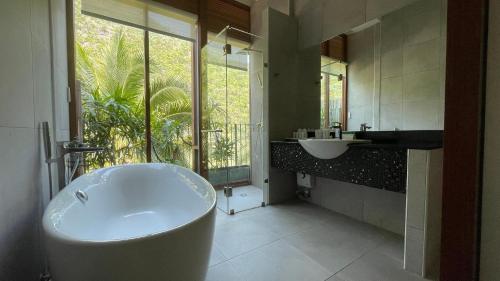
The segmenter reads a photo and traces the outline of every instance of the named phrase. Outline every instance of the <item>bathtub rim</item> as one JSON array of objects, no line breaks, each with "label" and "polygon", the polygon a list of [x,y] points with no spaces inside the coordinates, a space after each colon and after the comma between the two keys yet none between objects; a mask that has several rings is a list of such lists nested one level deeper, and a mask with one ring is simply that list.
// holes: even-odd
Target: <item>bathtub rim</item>
[{"label": "bathtub rim", "polygon": [[210,187],[214,200],[208,209],[204,213],[197,217],[173,228],[163,231],[124,239],[102,240],[77,239],[72,236],[68,235],[56,230],[53,224],[50,223],[51,219],[46,216],[48,210],[51,202],[46,206],[42,219],[42,226],[45,238],[51,238],[67,244],[82,245],[86,245],[90,246],[97,245],[115,245],[131,243],[146,240],[155,239],[167,234],[174,233],[183,230],[191,225],[199,222],[212,214],[216,208],[217,203],[217,199],[215,190],[211,184],[207,180],[197,173],[187,168],[173,164],[167,163],[132,163],[130,164],[122,164],[98,169],[92,172],[94,172],[112,168],[134,166],[147,166],[151,165],[173,167],[190,172],[200,179]]}]

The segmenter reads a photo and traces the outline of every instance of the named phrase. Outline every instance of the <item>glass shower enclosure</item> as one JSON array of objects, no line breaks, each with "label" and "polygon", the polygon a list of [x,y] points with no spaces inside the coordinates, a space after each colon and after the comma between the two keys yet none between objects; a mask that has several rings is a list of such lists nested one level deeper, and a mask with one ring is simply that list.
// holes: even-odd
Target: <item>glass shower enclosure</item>
[{"label": "glass shower enclosure", "polygon": [[251,42],[259,42],[259,37],[229,26],[219,33],[209,35],[209,42],[201,51],[201,94],[200,101],[201,115],[200,126],[201,174],[213,185],[217,192],[218,208],[228,214],[232,214],[249,209],[259,207],[263,204],[263,189],[264,185],[263,168],[263,145],[262,141],[263,127],[263,53]]}]

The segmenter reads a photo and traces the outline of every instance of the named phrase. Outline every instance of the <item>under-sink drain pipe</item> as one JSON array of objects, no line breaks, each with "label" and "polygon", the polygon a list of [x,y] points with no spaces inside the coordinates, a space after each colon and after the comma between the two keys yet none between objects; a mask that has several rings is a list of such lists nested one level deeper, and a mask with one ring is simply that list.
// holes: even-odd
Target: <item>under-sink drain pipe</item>
[{"label": "under-sink drain pipe", "polygon": [[315,177],[310,175],[303,172],[299,172],[298,174],[297,172],[297,187],[296,194],[300,200],[306,200],[310,198],[311,196],[311,191],[315,184]]}]

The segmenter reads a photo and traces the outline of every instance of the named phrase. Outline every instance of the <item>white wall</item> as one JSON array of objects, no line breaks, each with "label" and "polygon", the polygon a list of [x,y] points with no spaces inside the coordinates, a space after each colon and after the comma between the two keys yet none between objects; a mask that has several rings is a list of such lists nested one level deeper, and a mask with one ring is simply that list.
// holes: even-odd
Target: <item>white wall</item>
[{"label": "white wall", "polygon": [[500,273],[500,268],[498,265],[500,257],[500,170],[500,135],[499,131],[500,125],[500,29],[500,1],[490,1],[489,12],[489,21],[487,77],[486,96],[485,127],[484,158],[482,206],[481,247],[480,279],[484,281],[494,280],[498,280]]},{"label": "white wall", "polygon": [[[47,121],[54,127],[54,119],[63,115],[54,115],[54,100],[51,70],[51,45],[60,47],[65,45],[64,0],[53,0],[51,10],[48,0],[19,0],[17,1],[3,1],[0,11],[0,32],[3,40],[0,46],[0,121],[0,275],[2,280],[37,280],[42,269],[40,234],[40,220],[44,206],[48,200],[48,177],[47,168],[43,161],[44,154],[41,136],[40,122]],[[63,36],[57,36],[58,41],[51,41],[50,32],[50,16],[51,12],[53,21],[58,24]],[[59,47],[61,59],[56,62],[60,65],[65,64],[65,55]],[[67,76],[65,69],[59,68],[58,78]],[[64,104],[60,104],[60,109],[64,109]]]},{"label": "white wall", "polygon": [[361,123],[367,123],[377,130],[394,130],[395,128],[407,130],[430,129],[443,129],[446,33],[446,5],[444,1],[428,0],[421,0],[382,17],[379,24],[348,36],[348,86],[349,92],[348,109],[351,117],[348,121],[348,130],[357,130]]}]

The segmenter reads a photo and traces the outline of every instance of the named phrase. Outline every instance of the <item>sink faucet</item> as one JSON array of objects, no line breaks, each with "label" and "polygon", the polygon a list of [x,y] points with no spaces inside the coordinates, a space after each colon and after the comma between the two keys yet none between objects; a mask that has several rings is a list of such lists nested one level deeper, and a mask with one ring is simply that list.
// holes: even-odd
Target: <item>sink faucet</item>
[{"label": "sink faucet", "polygon": [[360,126],[360,131],[362,132],[366,132],[367,130],[372,128],[370,125],[369,127],[367,123],[362,123]]}]

